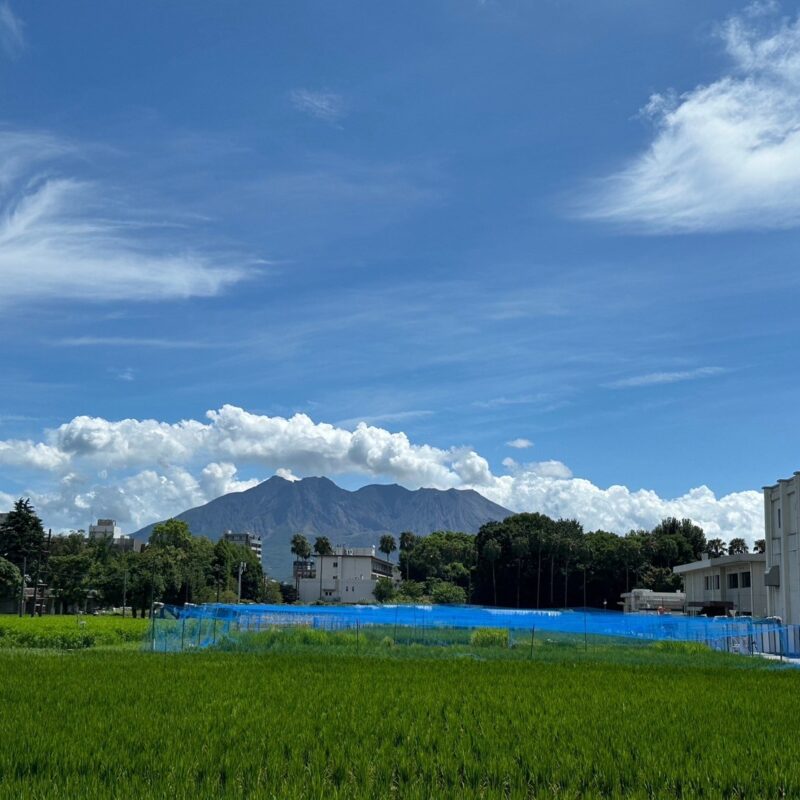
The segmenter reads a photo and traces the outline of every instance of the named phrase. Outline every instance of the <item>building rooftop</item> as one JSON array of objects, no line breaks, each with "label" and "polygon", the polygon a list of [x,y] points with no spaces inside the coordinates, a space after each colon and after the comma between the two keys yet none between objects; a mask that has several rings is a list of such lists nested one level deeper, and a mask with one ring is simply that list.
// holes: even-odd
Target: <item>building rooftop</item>
[{"label": "building rooftop", "polygon": [[702,570],[714,567],[720,567],[735,564],[760,562],[765,563],[766,559],[766,554],[762,553],[744,553],[704,559],[677,566],[673,568],[673,573],[680,574],[688,572]]}]

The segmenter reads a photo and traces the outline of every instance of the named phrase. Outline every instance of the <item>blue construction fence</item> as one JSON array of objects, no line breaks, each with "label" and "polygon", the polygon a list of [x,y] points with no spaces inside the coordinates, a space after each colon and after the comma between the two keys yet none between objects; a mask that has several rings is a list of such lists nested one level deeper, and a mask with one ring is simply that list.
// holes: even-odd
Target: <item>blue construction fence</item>
[{"label": "blue construction fence", "polygon": [[145,646],[160,653],[217,647],[263,631],[300,627],[324,631],[379,631],[398,643],[443,643],[458,641],[458,637],[446,636],[444,632],[473,631],[479,629],[507,630],[511,641],[548,633],[580,635],[584,637],[610,637],[642,642],[671,641],[696,642],[717,650],[746,655],[768,655],[791,658],[800,657],[800,626],[786,626],[774,619],[763,620],[746,617],[725,617],[713,618],[651,613],[627,613],[584,609],[564,610],[510,609],[470,606],[402,605],[343,605],[331,606],[206,604],[201,606],[163,606],[154,617]]}]

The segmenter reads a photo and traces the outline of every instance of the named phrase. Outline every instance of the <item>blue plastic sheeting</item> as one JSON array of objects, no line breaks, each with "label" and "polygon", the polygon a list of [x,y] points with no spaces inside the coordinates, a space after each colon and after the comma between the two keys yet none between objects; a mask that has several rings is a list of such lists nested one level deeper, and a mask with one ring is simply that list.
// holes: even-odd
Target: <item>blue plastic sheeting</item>
[{"label": "blue plastic sheeting", "polygon": [[[291,605],[236,605],[211,604],[202,606],[166,607],[160,612],[163,619],[194,621],[189,626],[190,635],[197,637],[195,646],[208,646],[234,630],[238,633],[277,627],[300,625],[329,630],[340,630],[375,625],[420,628],[497,628],[524,631],[571,633],[652,640],[698,641],[712,645],[716,641],[747,641],[750,648],[789,655],[794,648],[786,629],[775,622],[745,618],[712,618],[591,610],[524,610],[469,606],[402,605],[295,606]],[[187,627],[183,624],[182,631],[185,639]]]}]

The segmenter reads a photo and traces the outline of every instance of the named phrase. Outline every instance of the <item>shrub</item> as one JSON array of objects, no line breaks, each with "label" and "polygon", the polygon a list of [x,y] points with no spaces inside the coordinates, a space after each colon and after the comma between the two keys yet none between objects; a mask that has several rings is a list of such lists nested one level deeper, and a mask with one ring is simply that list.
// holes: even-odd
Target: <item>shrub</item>
[{"label": "shrub", "polygon": [[447,582],[438,582],[432,587],[431,596],[432,601],[436,604],[446,604],[453,605],[464,604],[466,601],[466,594],[463,588],[454,584]]},{"label": "shrub", "polygon": [[509,631],[506,629],[484,628],[478,628],[472,632],[470,639],[470,644],[475,647],[490,647],[509,648]]}]

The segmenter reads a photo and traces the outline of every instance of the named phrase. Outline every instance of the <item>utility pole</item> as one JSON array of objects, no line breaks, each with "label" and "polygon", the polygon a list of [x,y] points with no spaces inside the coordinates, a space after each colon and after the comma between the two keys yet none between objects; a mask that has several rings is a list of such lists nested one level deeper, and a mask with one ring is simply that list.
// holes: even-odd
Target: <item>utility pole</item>
[{"label": "utility pole", "polygon": [[245,570],[247,566],[246,562],[239,562],[238,571],[238,598],[237,603],[240,604],[241,602],[242,586],[242,575]]},{"label": "utility pole", "polygon": [[125,618],[126,601],[127,591],[127,585],[128,571],[126,566],[124,570],[123,577],[122,602],[122,618]]},{"label": "utility pole", "polygon": [[[40,573],[43,558],[45,554],[44,549],[44,542],[40,547],[36,565],[36,569],[34,579],[34,591],[32,608],[31,613],[31,618],[36,615]],[[52,534],[52,530],[48,529],[47,548],[47,555],[49,551]]]},{"label": "utility pole", "polygon": [[27,556],[23,556],[22,578],[21,583],[19,602],[19,617],[22,617],[24,613],[24,602],[26,582],[27,560]]}]

